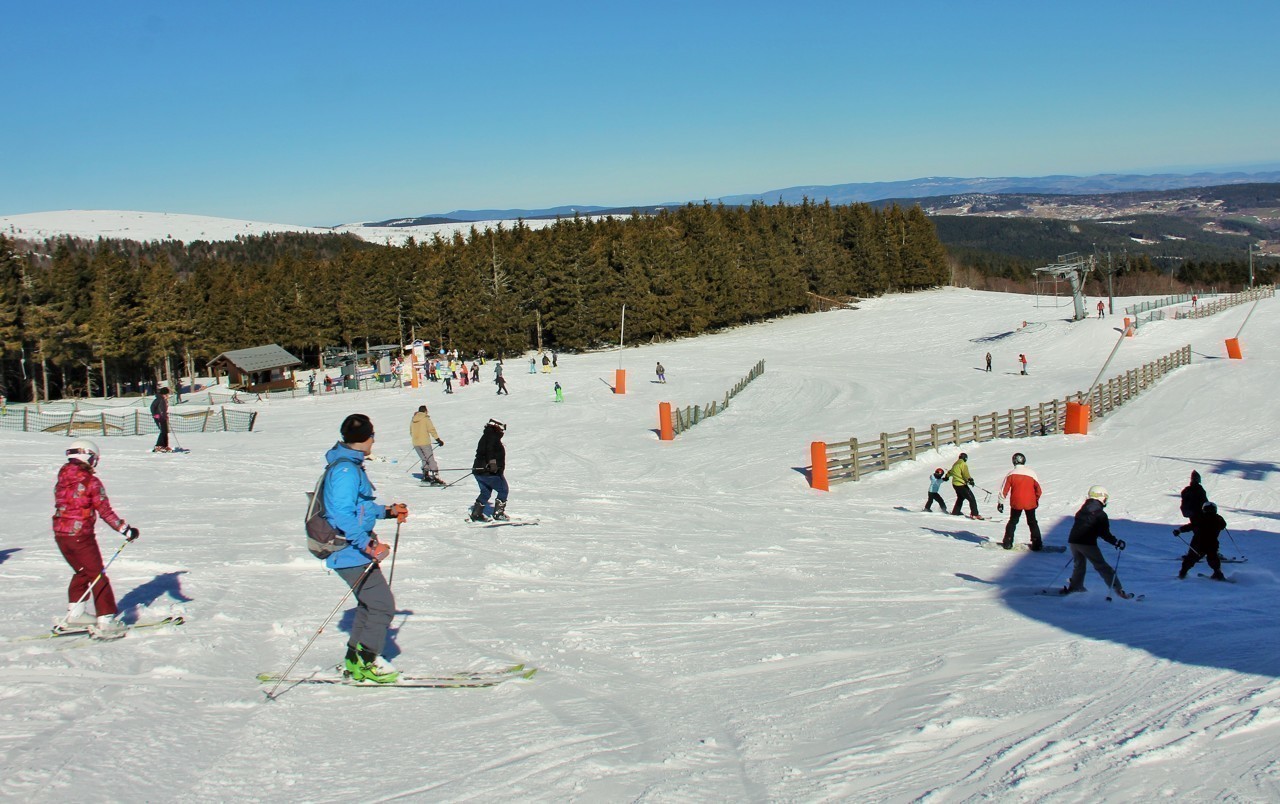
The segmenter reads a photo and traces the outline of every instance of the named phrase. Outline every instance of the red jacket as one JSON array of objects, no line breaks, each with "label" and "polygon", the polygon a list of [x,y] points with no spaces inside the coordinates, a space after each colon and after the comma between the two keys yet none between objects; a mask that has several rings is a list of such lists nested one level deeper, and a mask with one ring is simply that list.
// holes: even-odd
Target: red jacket
[{"label": "red jacket", "polygon": [[1009,499],[1011,508],[1019,510],[1032,510],[1037,508],[1042,490],[1035,472],[1025,466],[1017,466],[1006,476],[1000,496]]},{"label": "red jacket", "polygon": [[55,489],[55,509],[52,519],[55,538],[71,537],[83,534],[92,537],[97,517],[101,516],[104,522],[113,529],[120,532],[127,525],[112,509],[102,483],[89,466],[78,460],[70,460],[60,469]]}]

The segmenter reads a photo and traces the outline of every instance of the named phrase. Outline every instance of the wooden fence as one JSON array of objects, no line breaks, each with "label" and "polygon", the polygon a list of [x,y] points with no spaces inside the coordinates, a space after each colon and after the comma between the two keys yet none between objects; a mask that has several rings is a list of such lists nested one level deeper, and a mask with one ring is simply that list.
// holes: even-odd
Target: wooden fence
[{"label": "wooden fence", "polygon": [[1198,304],[1190,310],[1177,312],[1176,318],[1200,318],[1209,316],[1238,305],[1264,298],[1274,297],[1275,290],[1274,286],[1261,286],[1252,289],[1222,297],[1211,302]]},{"label": "wooden fence", "polygon": [[[0,420],[0,429],[28,432],[43,432],[73,437],[90,436],[135,436],[157,434],[158,428],[148,411],[135,407],[108,409],[81,410],[77,404],[68,409],[59,409],[55,406],[24,405],[20,407],[9,407]],[[251,432],[256,422],[257,412],[224,407],[199,410],[170,409],[170,431],[176,433],[209,432]]]},{"label": "wooden fence", "polygon": [[861,440],[854,438],[838,442],[812,442],[810,486],[826,490],[832,484],[855,481],[867,474],[884,470],[895,464],[916,459],[919,454],[950,445],[1046,435],[1063,432],[1067,402],[1080,402],[1090,405],[1090,419],[1100,419],[1154,385],[1169,372],[1191,362],[1191,347],[1187,345],[1170,354],[1097,385],[1091,392],[1078,391],[1064,398],[1005,411],[988,413],[894,433],[881,433],[879,439]]},{"label": "wooden fence", "polygon": [[754,366],[744,378],[734,385],[732,389],[726,393],[722,402],[713,401],[704,406],[695,405],[673,410],[671,419],[673,434],[678,434],[692,427],[702,421],[724,411],[728,407],[730,399],[738,394],[751,382],[764,373],[765,362],[761,360]]}]

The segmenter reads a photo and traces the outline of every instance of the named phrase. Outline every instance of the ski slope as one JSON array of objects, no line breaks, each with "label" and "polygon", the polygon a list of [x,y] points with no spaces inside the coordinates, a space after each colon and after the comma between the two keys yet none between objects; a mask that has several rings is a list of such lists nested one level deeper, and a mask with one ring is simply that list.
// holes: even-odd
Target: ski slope
[{"label": "ski slope", "polygon": [[[1280,797],[1280,697],[1277,397],[1280,393],[1280,321],[1275,300],[1262,301],[1241,338],[1246,360],[1226,361],[1222,339],[1236,335],[1248,305],[1205,319],[1155,322],[1121,345],[1108,377],[1191,343],[1194,361],[1083,435],[966,445],[978,487],[994,490],[1020,450],[1046,488],[1039,515],[1047,544],[1061,544],[1089,485],[1107,485],[1114,532],[1128,542],[1118,573],[1143,602],[1109,601],[1091,568],[1086,593],[1065,599],[1036,593],[1065,583],[1066,555],[981,549],[1004,525],[921,512],[930,471],[954,461],[955,447],[822,494],[805,485],[808,445],[1035,403],[1088,387],[1117,340],[1119,318],[1067,323],[1068,308],[1037,308],[1030,297],[948,289],[867,300],[857,309],[794,317],[699,338],[585,355],[561,355],[555,375],[527,374],[527,356],[506,362],[510,396],[495,396],[491,375],[446,397],[439,386],[262,403],[255,433],[180,435],[189,455],[152,455],[148,438],[104,438],[100,472],[117,510],[143,531],[110,572],[130,619],[183,614],[188,624],[103,644],[8,641],[40,630],[63,610],[69,571],[50,537],[51,492],[65,439],[0,431],[5,520],[0,551],[0,797],[33,801],[391,801],[1001,801],[1276,800]],[[406,674],[523,663],[540,668],[535,679],[477,691],[298,687],[267,703],[254,673],[285,669],[346,589],[303,549],[301,513],[343,416],[358,410],[374,418],[379,444],[368,470],[384,501],[406,500],[412,515],[401,532],[394,586],[399,608],[388,653]],[[446,490],[420,487],[407,454],[409,417],[425,402],[447,445],[436,452],[444,469],[467,467],[486,419],[506,421],[511,515],[540,519],[538,527],[480,527],[462,522],[476,489],[470,478]],[[1225,568],[1236,584],[1177,578],[1178,493],[1196,468],[1231,529],[1222,551],[1250,559]],[[656,440],[657,405],[718,401],[761,358],[767,369],[720,414],[667,444]],[[341,659],[350,610],[324,632],[299,667],[320,670]],[[627,395],[608,388],[619,365],[628,370]],[[667,385],[651,382],[656,361],[666,366]],[[1017,353],[1029,355],[1030,376],[1018,376]],[[108,556],[120,539],[98,528]],[[552,381],[564,386],[565,403],[553,403]],[[979,371],[988,350],[996,370]]]}]

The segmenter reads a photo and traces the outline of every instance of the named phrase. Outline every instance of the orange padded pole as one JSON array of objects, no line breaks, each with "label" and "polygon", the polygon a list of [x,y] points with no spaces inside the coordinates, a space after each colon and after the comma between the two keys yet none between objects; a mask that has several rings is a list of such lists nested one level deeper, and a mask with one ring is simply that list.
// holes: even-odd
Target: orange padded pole
[{"label": "orange padded pole", "polygon": [[815,441],[811,443],[811,465],[810,482],[811,488],[825,491],[829,491],[826,446],[825,442]]},{"label": "orange padded pole", "polygon": [[1242,352],[1238,338],[1233,338],[1225,340],[1226,349],[1229,359],[1242,359]]},{"label": "orange padded pole", "polygon": [[668,401],[659,403],[659,436],[660,440],[669,441],[673,440],[674,436],[672,421],[671,405]]},{"label": "orange padded pole", "polygon": [[1066,418],[1064,428],[1064,434],[1088,434],[1091,406],[1087,404],[1076,402],[1066,402]]},{"label": "orange padded pole", "polygon": [[626,369],[615,369],[615,380],[614,393],[621,395],[626,393]]}]

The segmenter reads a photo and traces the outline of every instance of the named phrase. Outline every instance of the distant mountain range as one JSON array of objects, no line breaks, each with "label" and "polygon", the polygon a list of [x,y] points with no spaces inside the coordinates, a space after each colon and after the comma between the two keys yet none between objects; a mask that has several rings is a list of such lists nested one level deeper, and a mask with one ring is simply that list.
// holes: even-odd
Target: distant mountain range
[{"label": "distant mountain range", "polygon": [[[829,200],[833,204],[980,194],[1095,195],[1123,192],[1172,190],[1197,187],[1280,182],[1280,170],[1257,172],[1202,172],[1191,174],[1103,174],[1083,177],[1071,176],[976,178],[930,177],[900,181],[798,186],[752,194],[724,196],[706,200],[732,205],[747,205],[755,201],[798,203],[806,198],[817,201]],[[689,202],[672,202],[657,205],[611,207],[588,205],[570,205],[541,209],[456,210],[451,212],[373,222],[365,225],[379,227],[416,226],[459,222],[568,217],[575,215],[629,214],[633,211],[648,212]]]}]

